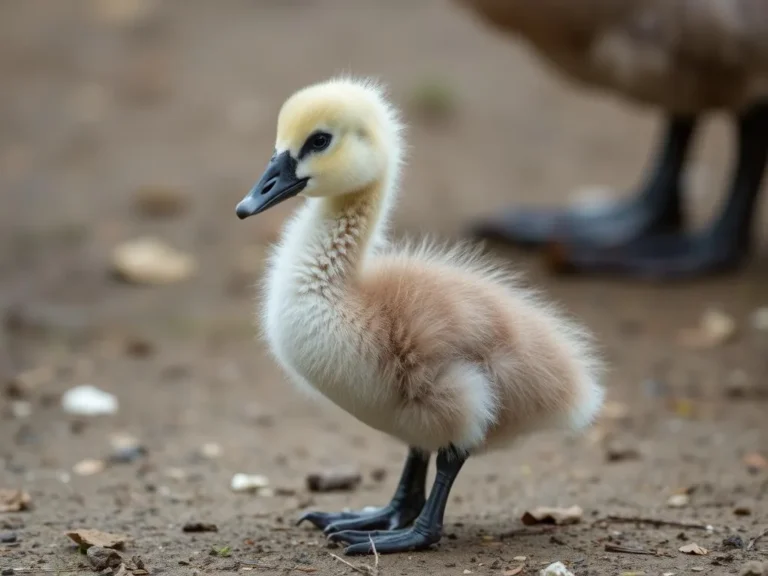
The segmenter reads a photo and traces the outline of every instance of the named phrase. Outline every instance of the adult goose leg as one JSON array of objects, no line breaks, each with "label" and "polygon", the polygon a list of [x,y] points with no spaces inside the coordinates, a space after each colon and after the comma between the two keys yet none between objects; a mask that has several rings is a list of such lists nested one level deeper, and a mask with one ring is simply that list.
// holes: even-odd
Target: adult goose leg
[{"label": "adult goose leg", "polygon": [[428,499],[412,528],[390,531],[364,531],[354,530],[337,532],[329,536],[330,540],[351,544],[344,550],[347,555],[368,554],[373,553],[372,542],[377,552],[383,554],[426,549],[441,540],[444,514],[450,490],[467,457],[452,448],[439,451],[437,457],[437,470],[435,480]]},{"label": "adult goose leg", "polygon": [[514,209],[498,218],[479,222],[471,229],[474,235],[513,244],[532,247],[540,246],[552,241],[558,241],[567,245],[582,242],[599,245],[613,245],[620,244],[658,232],[676,232],[683,227],[680,186],[680,178],[695,125],[695,119],[687,116],[674,116],[668,119],[664,136],[659,145],[658,154],[648,180],[637,195],[628,199],[595,206],[549,210],[543,209]]},{"label": "adult goose leg", "polygon": [[419,514],[425,502],[425,485],[430,455],[415,448],[411,448],[393,498],[387,506],[371,512],[348,513],[344,512],[337,513],[309,512],[303,515],[298,522],[309,521],[327,534],[345,530],[393,530],[410,525]]},{"label": "adult goose leg", "polygon": [[768,153],[768,100],[754,106],[739,116],[737,124],[737,157],[728,196],[720,213],[710,227],[701,232],[688,234],[676,233],[659,233],[638,238],[625,243],[609,247],[587,242],[571,244],[553,243],[549,246],[548,255],[551,263],[555,269],[566,272],[612,273],[628,276],[662,279],[682,279],[727,271],[737,267],[748,253],[752,244],[752,223],[755,204],[760,190]]}]

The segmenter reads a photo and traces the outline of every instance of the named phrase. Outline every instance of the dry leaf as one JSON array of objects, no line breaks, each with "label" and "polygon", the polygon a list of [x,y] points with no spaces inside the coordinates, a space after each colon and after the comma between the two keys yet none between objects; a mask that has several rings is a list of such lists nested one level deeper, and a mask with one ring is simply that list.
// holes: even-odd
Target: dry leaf
[{"label": "dry leaf", "polygon": [[518,566],[518,567],[504,571],[503,574],[505,576],[516,576],[521,573],[524,567],[522,566]]},{"label": "dry leaf", "polygon": [[91,529],[79,529],[65,533],[67,536],[83,548],[89,548],[94,545],[101,548],[118,549],[122,549],[127,539],[127,536],[113,534]]},{"label": "dry leaf", "polygon": [[158,285],[170,284],[185,280],[192,276],[197,270],[197,264],[192,257],[177,250],[154,238],[147,237],[124,243],[116,247],[112,255],[112,263],[114,271],[125,281],[137,284]]},{"label": "dry leaf", "polygon": [[679,551],[686,554],[697,555],[708,555],[708,549],[702,547],[695,543],[689,543],[679,548]]},{"label": "dry leaf", "polygon": [[539,507],[531,511],[526,511],[520,520],[526,525],[532,525],[542,523],[561,525],[574,524],[579,522],[583,514],[583,510],[578,506],[572,506],[568,508],[544,507]]},{"label": "dry leaf", "polygon": [[762,454],[756,453],[747,453],[743,458],[744,463],[747,467],[750,472],[757,472],[768,468],[768,460]]},{"label": "dry leaf", "polygon": [[31,502],[31,498],[29,494],[21,490],[4,489],[0,489],[0,513],[9,512],[17,512],[27,510],[30,508]]},{"label": "dry leaf", "polygon": [[681,331],[678,339],[681,345],[689,348],[700,349],[713,348],[723,344],[733,338],[736,333],[736,322],[732,317],[717,309],[707,309],[703,315],[697,328],[689,328]]}]

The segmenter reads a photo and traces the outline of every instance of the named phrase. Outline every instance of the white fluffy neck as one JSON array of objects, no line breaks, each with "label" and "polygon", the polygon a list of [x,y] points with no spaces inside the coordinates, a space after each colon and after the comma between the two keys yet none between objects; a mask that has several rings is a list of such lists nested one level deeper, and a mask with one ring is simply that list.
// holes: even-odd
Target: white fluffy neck
[{"label": "white fluffy neck", "polygon": [[283,290],[294,288],[298,294],[317,294],[327,298],[342,297],[351,283],[355,281],[358,271],[370,254],[381,248],[386,241],[386,225],[391,206],[392,186],[380,182],[358,192],[337,197],[308,199],[284,230],[281,246],[275,256],[275,265],[282,270]]}]

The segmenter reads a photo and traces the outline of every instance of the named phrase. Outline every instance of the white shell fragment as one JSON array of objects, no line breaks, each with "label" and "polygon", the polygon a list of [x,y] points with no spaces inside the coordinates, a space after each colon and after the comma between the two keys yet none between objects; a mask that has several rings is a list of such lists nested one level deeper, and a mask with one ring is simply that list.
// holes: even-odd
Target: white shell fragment
[{"label": "white shell fragment", "polygon": [[90,385],[82,385],[69,390],[62,396],[61,403],[64,410],[68,413],[76,415],[93,416],[98,415],[113,414],[117,412],[118,406],[117,398],[113,395]]}]

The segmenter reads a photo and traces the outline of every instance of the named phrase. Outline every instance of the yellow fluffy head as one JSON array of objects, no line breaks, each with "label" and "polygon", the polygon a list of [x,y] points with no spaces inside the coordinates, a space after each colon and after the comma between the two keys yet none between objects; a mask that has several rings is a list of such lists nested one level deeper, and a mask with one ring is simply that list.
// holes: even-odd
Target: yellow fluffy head
[{"label": "yellow fluffy head", "polygon": [[372,185],[396,177],[401,160],[401,140],[402,126],[397,112],[387,100],[381,86],[369,80],[339,78],[307,87],[293,94],[282,106],[278,118],[275,154],[287,151],[296,162],[296,178],[308,179],[302,195],[313,197],[335,196],[360,191]]}]

